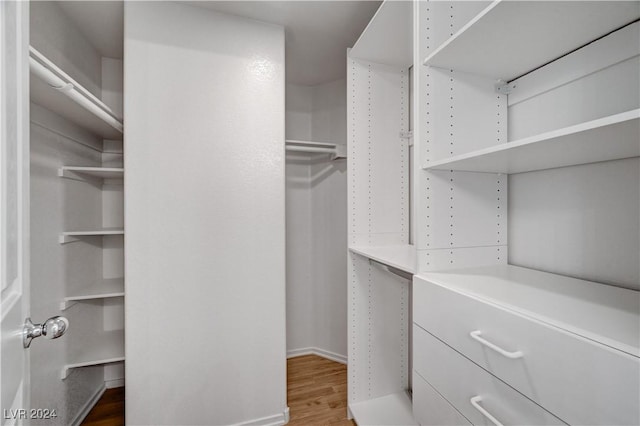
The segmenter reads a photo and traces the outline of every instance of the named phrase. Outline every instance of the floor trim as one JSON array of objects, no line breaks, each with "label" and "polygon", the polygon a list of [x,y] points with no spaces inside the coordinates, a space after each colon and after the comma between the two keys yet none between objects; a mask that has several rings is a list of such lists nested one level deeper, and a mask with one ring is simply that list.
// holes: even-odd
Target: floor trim
[{"label": "floor trim", "polygon": [[346,356],[342,355],[329,351],[324,350],[320,348],[312,347],[302,348],[290,350],[287,351],[287,358],[292,358],[307,355],[315,355],[346,365],[348,360]]},{"label": "floor trim", "polygon": [[106,390],[107,388],[104,383],[96,390],[96,391],[92,397],[88,400],[80,410],[75,417],[70,423],[73,426],[79,426],[86,417],[90,413],[91,409],[95,406]]}]

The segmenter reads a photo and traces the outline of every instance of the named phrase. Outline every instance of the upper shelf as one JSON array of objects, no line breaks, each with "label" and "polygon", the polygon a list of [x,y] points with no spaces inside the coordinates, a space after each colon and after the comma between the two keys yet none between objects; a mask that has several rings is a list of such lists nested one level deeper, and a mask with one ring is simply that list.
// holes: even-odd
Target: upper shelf
[{"label": "upper shelf", "polygon": [[377,262],[410,274],[415,274],[416,270],[416,253],[415,246],[411,245],[397,245],[393,246],[353,246],[349,247],[350,251],[370,259]]},{"label": "upper shelf", "polygon": [[287,152],[310,154],[318,154],[331,155],[332,159],[339,159],[346,158],[346,145],[326,142],[319,142],[296,140],[285,140],[285,148]]},{"label": "upper shelf", "polygon": [[640,156],[640,109],[622,113],[511,142],[479,150],[430,163],[423,167],[428,170],[448,170],[501,173],[517,173]]},{"label": "upper shelf", "polygon": [[637,291],[515,266],[509,265],[502,265],[460,270],[422,273],[418,276],[432,283],[482,299],[586,338],[597,341],[637,357],[640,357],[640,293]]},{"label": "upper shelf", "polygon": [[79,84],[52,62],[34,48],[30,46],[30,68],[31,72],[30,87],[31,100],[35,103],[44,107],[62,116],[72,122],[106,139],[122,140],[123,126],[122,122],[110,108],[90,92]]},{"label": "upper shelf", "polygon": [[[510,81],[640,18],[640,3],[635,1],[557,1],[496,1],[491,4],[427,57],[424,61],[425,65],[473,73]],[[526,54],[514,54],[514,52],[526,52]]]},{"label": "upper shelf", "polygon": [[356,59],[362,59],[370,62],[407,67],[413,65],[412,20],[412,1],[394,1],[386,0],[382,4],[351,50],[349,56]]}]

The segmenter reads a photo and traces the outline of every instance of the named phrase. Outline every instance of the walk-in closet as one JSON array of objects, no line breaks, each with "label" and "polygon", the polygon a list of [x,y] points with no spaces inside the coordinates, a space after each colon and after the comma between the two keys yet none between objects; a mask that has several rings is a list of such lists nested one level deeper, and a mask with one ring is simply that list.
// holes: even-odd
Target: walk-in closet
[{"label": "walk-in closet", "polygon": [[640,425],[640,1],[432,1],[0,1],[0,278],[0,425],[341,425],[345,426],[542,425]]}]

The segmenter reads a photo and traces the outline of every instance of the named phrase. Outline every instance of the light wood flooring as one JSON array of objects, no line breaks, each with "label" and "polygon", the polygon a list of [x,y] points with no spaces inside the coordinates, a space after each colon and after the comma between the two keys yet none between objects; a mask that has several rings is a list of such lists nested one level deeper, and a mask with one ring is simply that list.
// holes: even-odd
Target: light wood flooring
[{"label": "light wood flooring", "polygon": [[290,421],[287,425],[355,425],[355,423],[347,419],[347,369],[345,365],[313,355],[308,355],[289,359],[287,362],[288,368],[287,378],[288,382],[288,405],[290,409]]},{"label": "light wood flooring", "polygon": [[[287,360],[288,398],[288,405],[290,409],[290,421],[288,425],[300,426],[305,425],[356,425],[354,421],[347,420],[346,414],[347,400],[347,373],[345,365],[313,355],[307,355]],[[125,398],[125,387],[107,390],[85,419],[82,424],[88,426],[124,426]]]}]

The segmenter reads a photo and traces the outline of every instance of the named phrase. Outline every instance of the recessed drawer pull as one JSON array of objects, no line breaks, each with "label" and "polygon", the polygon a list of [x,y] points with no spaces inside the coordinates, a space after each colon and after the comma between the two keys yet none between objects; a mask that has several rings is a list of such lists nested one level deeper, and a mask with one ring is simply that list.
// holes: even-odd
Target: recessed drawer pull
[{"label": "recessed drawer pull", "polygon": [[523,357],[523,353],[520,351],[509,352],[488,341],[481,337],[480,337],[482,333],[479,329],[470,333],[470,336],[475,340],[495,351],[506,357],[511,359],[515,359]]},{"label": "recessed drawer pull", "polygon": [[478,403],[482,401],[482,400],[481,396],[475,396],[470,399],[470,402],[475,409],[479,411],[482,415],[490,421],[496,426],[502,426],[504,425],[500,422],[492,415]]}]

